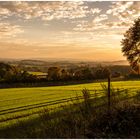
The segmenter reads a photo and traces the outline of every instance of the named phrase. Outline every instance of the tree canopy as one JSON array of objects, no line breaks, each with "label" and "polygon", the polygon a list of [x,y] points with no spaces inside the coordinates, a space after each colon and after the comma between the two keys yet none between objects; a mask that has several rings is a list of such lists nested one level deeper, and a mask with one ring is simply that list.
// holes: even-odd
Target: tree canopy
[{"label": "tree canopy", "polygon": [[123,47],[122,46],[122,51],[125,57],[126,55],[127,59],[129,62],[133,70],[139,74],[140,74],[140,16],[139,18],[135,20],[133,25],[128,29],[124,35],[124,40],[123,38],[121,43]]}]

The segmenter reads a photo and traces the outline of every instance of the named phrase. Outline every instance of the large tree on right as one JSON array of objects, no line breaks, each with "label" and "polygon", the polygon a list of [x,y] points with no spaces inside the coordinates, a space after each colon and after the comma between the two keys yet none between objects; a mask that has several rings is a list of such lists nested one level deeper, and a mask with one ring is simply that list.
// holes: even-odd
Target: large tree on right
[{"label": "large tree on right", "polygon": [[140,16],[139,18],[135,20],[133,25],[128,29],[124,35],[124,40],[123,38],[121,43],[123,47],[122,46],[122,51],[125,57],[126,55],[127,59],[129,62],[133,70],[139,74],[140,74]]}]

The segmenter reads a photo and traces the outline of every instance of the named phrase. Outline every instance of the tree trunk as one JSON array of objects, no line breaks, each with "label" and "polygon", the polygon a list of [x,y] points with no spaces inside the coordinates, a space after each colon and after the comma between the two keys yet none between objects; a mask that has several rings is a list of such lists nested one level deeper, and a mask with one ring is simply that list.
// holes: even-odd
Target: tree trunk
[{"label": "tree trunk", "polygon": [[138,64],[138,76],[140,76],[140,64]]}]

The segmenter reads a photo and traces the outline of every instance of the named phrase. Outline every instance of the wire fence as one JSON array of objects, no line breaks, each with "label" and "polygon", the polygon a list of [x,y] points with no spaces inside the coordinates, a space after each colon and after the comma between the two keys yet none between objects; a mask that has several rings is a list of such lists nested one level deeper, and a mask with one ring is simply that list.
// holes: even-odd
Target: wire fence
[{"label": "wire fence", "polygon": [[[43,110],[41,109],[48,108],[48,106],[50,110],[55,110],[59,108],[59,109],[65,105],[77,103],[85,101],[83,95],[78,96],[78,95],[74,97],[65,98],[57,100],[49,101],[49,102],[47,101],[39,103],[28,105],[20,106],[6,109],[0,110],[0,117],[3,116],[4,115],[11,114],[11,116],[6,118],[7,117],[1,118],[0,118],[0,122],[9,121],[9,120],[18,119],[24,117],[29,116],[40,113]],[[118,88],[111,90],[111,99],[112,103],[119,102],[117,101],[127,100],[135,97],[139,95],[140,97],[140,89],[136,89],[138,90],[131,88],[133,89],[116,89]],[[90,93],[90,99],[96,108],[97,107],[102,106],[107,103],[107,91],[105,90],[88,90]],[[23,111],[27,111],[27,113],[19,114]],[[13,113],[20,113],[16,115],[14,115],[12,116]],[[36,110],[34,112],[34,109],[38,109]],[[29,110],[33,110],[29,112],[28,112]],[[100,100],[101,102],[98,101]]]}]

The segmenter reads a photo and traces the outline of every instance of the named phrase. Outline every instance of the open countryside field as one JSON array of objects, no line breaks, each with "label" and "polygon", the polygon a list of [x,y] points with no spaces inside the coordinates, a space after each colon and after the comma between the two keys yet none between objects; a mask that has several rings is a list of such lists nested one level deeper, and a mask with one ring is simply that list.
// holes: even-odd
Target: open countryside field
[{"label": "open countryside field", "polygon": [[38,75],[36,76],[41,75],[42,75],[46,76],[47,74],[48,73],[38,72],[33,72],[29,71],[28,73],[34,75]]},{"label": "open countryside field", "polygon": [[31,72],[29,71],[28,73],[38,77],[39,78],[46,78],[47,74],[48,73],[38,72]]},{"label": "open countryside field", "polygon": [[[98,98],[104,95],[103,94],[101,83],[89,83],[90,84],[83,84],[64,86],[41,87],[25,88],[18,88],[0,89],[0,117],[1,127],[9,125],[16,122],[17,120],[22,119],[28,119],[34,116],[34,117],[43,109],[47,107],[48,108],[53,108],[58,107],[61,105],[68,104],[71,102],[71,98],[78,96],[82,96],[82,92],[80,91],[85,88],[89,90],[92,95],[94,95],[95,91],[98,93]],[[121,81],[117,82],[112,82],[112,87],[116,89],[128,89],[129,93],[133,96],[137,91],[140,91],[140,81]],[[104,82],[102,84],[106,84],[108,83]]]}]

